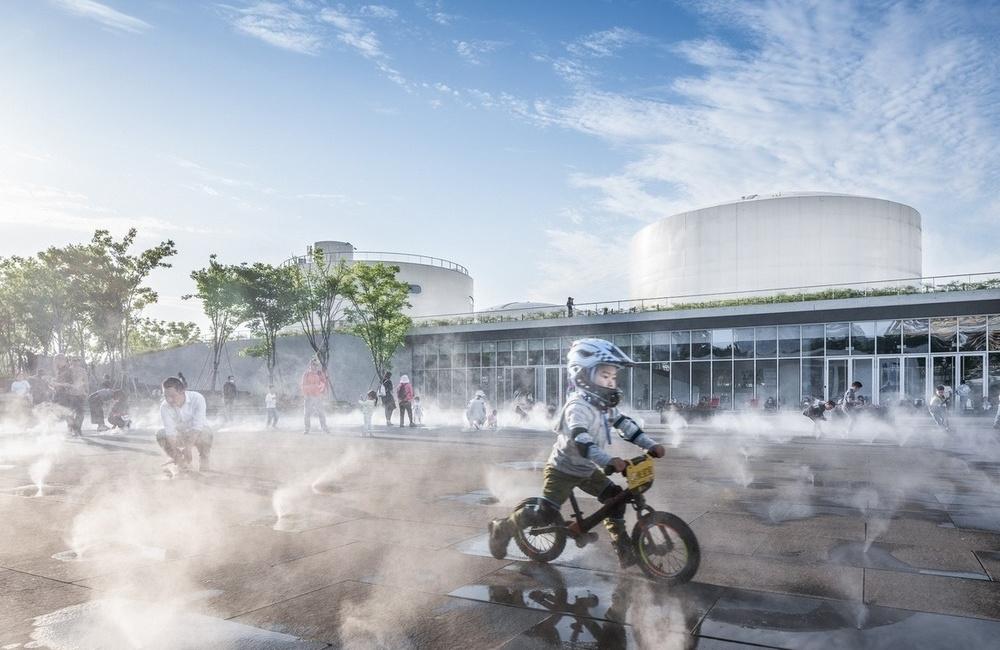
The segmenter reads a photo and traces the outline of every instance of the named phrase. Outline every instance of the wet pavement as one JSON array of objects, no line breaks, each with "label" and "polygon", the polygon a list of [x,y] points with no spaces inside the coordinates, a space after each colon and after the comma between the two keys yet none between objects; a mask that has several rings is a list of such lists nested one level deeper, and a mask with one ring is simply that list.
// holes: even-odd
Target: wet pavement
[{"label": "wet pavement", "polygon": [[[991,429],[968,421],[948,440],[919,421],[906,425],[906,436],[860,430],[853,441],[836,434],[820,438],[758,426],[747,435],[694,424],[656,466],[657,478],[646,499],[656,508],[673,512],[689,523],[702,544],[702,566],[692,583],[671,589],[650,581],[637,569],[619,570],[605,533],[583,549],[570,542],[561,556],[548,565],[528,562],[512,543],[505,561],[490,557],[484,525],[537,491],[551,435],[545,431],[465,432],[444,427],[409,431],[384,430],[363,441],[354,426],[337,428],[327,437],[235,426],[218,433],[211,472],[167,480],[149,432],[40,442],[14,433],[0,437],[0,647],[74,648],[698,648],[995,648],[1000,632],[1000,446]],[[584,512],[599,507],[595,499],[580,496]]]}]

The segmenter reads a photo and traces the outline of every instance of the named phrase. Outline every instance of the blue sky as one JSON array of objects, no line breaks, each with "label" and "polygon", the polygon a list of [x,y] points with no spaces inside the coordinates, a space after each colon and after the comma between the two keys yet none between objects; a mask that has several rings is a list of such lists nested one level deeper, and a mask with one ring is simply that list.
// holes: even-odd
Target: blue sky
[{"label": "blue sky", "polygon": [[588,301],[626,296],[627,238],[644,224],[661,216],[751,194],[799,190],[849,192],[900,200],[923,213],[925,275],[1000,270],[997,229],[1000,224],[1000,6],[995,2],[457,2],[343,3],[306,0],[241,1],[7,0],[0,9],[0,191],[1,255],[30,253],[46,246],[84,240],[98,226],[117,232],[136,224],[146,244],[172,237],[180,250],[173,269],[158,273],[152,283],[162,294],[155,316],[198,320],[198,307],[179,299],[192,288],[186,274],[216,252],[225,261],[281,261],[317,239],[349,240],[360,249],[423,253],[452,259],[471,268],[479,307],[512,300]]}]

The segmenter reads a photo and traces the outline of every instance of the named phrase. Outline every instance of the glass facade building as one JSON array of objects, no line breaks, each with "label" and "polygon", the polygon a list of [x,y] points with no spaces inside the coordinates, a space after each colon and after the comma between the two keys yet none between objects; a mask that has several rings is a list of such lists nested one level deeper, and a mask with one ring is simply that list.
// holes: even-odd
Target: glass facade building
[{"label": "glass facade building", "polygon": [[625,405],[632,410],[649,410],[660,398],[684,404],[709,403],[713,408],[738,410],[763,406],[770,399],[781,408],[798,408],[804,398],[839,399],[853,381],[863,382],[862,394],[878,405],[927,399],[937,383],[957,387],[964,381],[970,386],[972,407],[979,410],[988,398],[995,406],[1000,388],[1000,304],[995,299],[988,304],[998,313],[944,316],[829,320],[791,324],[785,315],[769,314],[775,324],[758,324],[767,317],[758,314],[742,320],[757,321],[747,326],[673,328],[671,322],[611,323],[582,332],[580,327],[538,327],[539,331],[491,332],[481,329],[465,334],[477,340],[463,340],[462,333],[436,334],[432,332],[410,337],[413,375],[418,390],[445,407],[462,407],[476,390],[484,390],[492,404],[502,404],[526,393],[540,402],[560,406],[566,392],[564,359],[572,340],[593,335],[613,341],[639,364],[619,374]]}]

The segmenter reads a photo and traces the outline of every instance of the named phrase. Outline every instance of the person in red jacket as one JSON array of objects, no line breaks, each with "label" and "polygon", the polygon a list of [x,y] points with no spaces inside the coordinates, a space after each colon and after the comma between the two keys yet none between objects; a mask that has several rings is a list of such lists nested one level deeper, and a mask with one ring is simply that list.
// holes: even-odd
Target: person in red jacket
[{"label": "person in red jacket", "polygon": [[301,388],[304,400],[304,434],[310,434],[312,416],[315,412],[318,417],[321,429],[325,433],[329,433],[323,409],[323,401],[328,383],[327,375],[321,368],[317,359],[311,359],[309,367],[304,373],[301,380]]},{"label": "person in red jacket", "polygon": [[413,419],[412,405],[414,394],[412,385],[408,376],[404,374],[400,377],[397,393],[400,416],[400,427],[404,427],[404,414],[409,414],[409,427],[415,427]]}]

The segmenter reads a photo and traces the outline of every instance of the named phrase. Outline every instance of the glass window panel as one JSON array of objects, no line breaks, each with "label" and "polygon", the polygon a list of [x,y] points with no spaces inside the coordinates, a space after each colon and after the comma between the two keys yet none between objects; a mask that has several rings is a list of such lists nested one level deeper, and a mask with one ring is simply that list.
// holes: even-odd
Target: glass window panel
[{"label": "glass window panel", "polygon": [[851,324],[851,339],[850,346],[853,354],[870,355],[875,353],[875,322],[856,322]]},{"label": "glass window panel", "polygon": [[997,409],[1000,402],[1000,353],[988,354],[988,403],[992,409]]},{"label": "glass window panel", "polygon": [[484,342],[482,350],[482,365],[485,367],[497,366],[497,346],[496,342]]},{"label": "glass window panel", "polygon": [[433,371],[428,371],[425,376],[426,386],[426,392],[422,398],[422,401],[428,397],[440,404],[441,394],[439,379],[441,373],[435,370]]},{"label": "glass window panel", "polygon": [[639,362],[646,362],[650,361],[650,334],[632,334],[632,352],[631,356],[634,361]]},{"label": "glass window panel", "polygon": [[622,407],[629,411],[632,408],[631,403],[632,395],[631,391],[632,387],[631,376],[631,368],[624,368],[619,371],[617,377],[617,386],[622,393],[621,402]]},{"label": "glass window panel", "polygon": [[875,330],[877,345],[876,349],[878,354],[899,354],[901,351],[901,321],[895,320],[876,321]]},{"label": "glass window panel", "polygon": [[425,353],[424,358],[424,367],[427,369],[436,369],[438,366],[438,347],[435,343],[430,345],[424,346]]},{"label": "glass window panel", "polygon": [[928,350],[928,323],[926,319],[907,319],[902,321],[902,327],[903,349],[904,353],[926,353]]},{"label": "glass window panel", "polygon": [[651,403],[654,409],[659,410],[663,409],[670,400],[671,367],[669,363],[652,363],[651,368]]},{"label": "glass window panel", "polygon": [[543,353],[544,351],[542,339],[530,339],[528,342],[528,365],[542,365],[544,358]]},{"label": "glass window panel", "polygon": [[559,365],[561,362],[560,347],[560,340],[557,338],[547,338],[545,341],[544,361],[546,365]]},{"label": "glass window panel", "polygon": [[848,355],[850,346],[850,324],[845,322],[840,323],[830,323],[826,324],[826,355],[833,356]]},{"label": "glass window panel", "polygon": [[[802,360],[802,399],[809,397],[821,400],[824,396],[824,359],[807,358]],[[831,366],[835,363],[844,365],[844,377],[846,382],[846,360],[841,360],[837,361],[831,361]]]},{"label": "glass window panel", "polygon": [[687,405],[691,404],[690,362],[670,362],[670,400],[681,405]]},{"label": "glass window panel", "polygon": [[631,336],[626,334],[627,335],[617,335],[613,336],[612,342],[618,347],[627,355],[631,356]]},{"label": "glass window panel", "polygon": [[782,326],[778,327],[778,337],[779,355],[783,357],[799,356],[800,352],[800,328],[796,325],[790,326]]},{"label": "glass window panel", "polygon": [[755,384],[754,363],[752,360],[735,360],[733,363],[733,375],[734,393],[733,400],[734,408],[739,409],[747,409],[755,406],[754,388]]},{"label": "glass window panel", "polygon": [[652,360],[657,362],[670,361],[670,332],[657,332],[652,334]]},{"label": "glass window panel", "polygon": [[802,356],[823,356],[825,339],[824,330],[824,325],[805,325],[801,327],[802,351]]},{"label": "glass window panel", "polygon": [[878,360],[878,400],[880,405],[887,406],[895,406],[900,400],[901,396],[900,387],[900,359],[896,358],[882,358]]},{"label": "glass window panel", "polygon": [[456,343],[452,345],[452,353],[451,368],[462,368],[466,366],[466,343]]},{"label": "glass window panel", "polygon": [[512,349],[511,366],[523,366],[527,365],[527,340],[514,340],[512,343]]},{"label": "glass window panel", "polygon": [[984,380],[983,375],[983,355],[962,355],[960,359],[959,377],[960,381],[960,388],[963,383],[969,387],[969,393],[966,397],[956,396],[956,405],[963,413],[971,415],[977,413],[982,409]]},{"label": "glass window panel", "polygon": [[691,366],[691,403],[706,408],[710,408],[712,390],[711,379],[711,362],[694,362],[690,364]]},{"label": "glass window panel", "polygon": [[965,316],[959,318],[959,350],[965,352],[986,351],[987,329],[987,316]]},{"label": "glass window panel", "polygon": [[470,397],[466,385],[467,370],[451,370],[452,380],[451,389],[451,397],[450,402],[453,408],[466,404]]},{"label": "glass window panel", "polygon": [[756,348],[756,357],[760,358],[773,357],[777,356],[777,328],[772,326],[770,327],[761,327],[755,328]]},{"label": "glass window panel", "polygon": [[[954,390],[955,386],[954,381],[955,357],[950,356],[938,356],[932,357],[932,378],[931,391],[938,385],[942,385],[950,387]],[[955,400],[952,400],[953,406]]]},{"label": "glass window panel", "polygon": [[466,366],[472,368],[477,368],[481,366],[481,357],[482,343],[468,343],[466,350]]},{"label": "glass window panel", "polygon": [[[449,369],[452,367],[453,353],[452,344],[441,344],[439,348],[438,361],[438,367],[442,369]],[[450,386],[450,379],[449,384]]]},{"label": "glass window panel", "polygon": [[928,393],[926,384],[927,380],[927,357],[908,357],[904,359],[904,389],[906,398],[911,401],[914,405],[922,405],[925,401]]},{"label": "glass window panel", "polygon": [[[545,401],[547,408],[554,410],[559,408],[562,402],[560,381],[562,373],[559,368],[545,368]],[[556,345],[558,349],[558,339],[556,339]]]},{"label": "glass window panel", "polygon": [[778,392],[778,378],[777,361],[773,359],[756,360],[755,376],[756,390],[756,398],[758,406],[769,410],[773,410],[777,408]]},{"label": "glass window panel", "polygon": [[733,333],[731,329],[716,329],[712,331],[712,356],[716,359],[728,359],[732,358]]},{"label": "glass window panel", "polygon": [[632,373],[632,398],[633,408],[637,410],[648,410],[651,408],[650,395],[650,364],[643,363],[633,368]]},{"label": "glass window panel", "polygon": [[869,358],[854,358],[852,361],[852,382],[858,382],[862,384],[861,390],[857,393],[860,397],[864,397],[868,404],[872,402],[873,393],[872,384],[873,360]]},{"label": "glass window panel", "polygon": [[510,366],[512,361],[511,345],[512,341],[499,341],[497,344],[497,365],[501,367]]},{"label": "glass window panel", "polygon": [[691,359],[706,359],[710,358],[711,352],[711,335],[709,330],[693,330],[691,333]]},{"label": "glass window panel", "polygon": [[732,409],[733,377],[733,369],[731,360],[724,360],[722,361],[712,361],[712,368],[713,383],[712,394],[712,407],[729,410]]},{"label": "glass window panel", "polygon": [[423,348],[421,347],[419,352],[415,351],[414,350],[412,354],[411,365],[415,373],[417,369],[421,369],[425,367],[424,358],[422,352]]},{"label": "glass window panel", "polygon": [[686,360],[690,358],[691,348],[691,342],[690,331],[684,330],[682,331],[674,331],[670,333],[671,337],[671,360],[676,361]]},{"label": "glass window panel", "polygon": [[956,350],[957,346],[957,319],[953,318],[932,318],[930,321],[930,342],[931,352],[951,352]]},{"label": "glass window panel", "polygon": [[778,407],[783,409],[792,408],[798,408],[800,401],[800,361],[797,359],[782,359],[778,361]]},{"label": "glass window panel", "polygon": [[996,352],[1000,352],[1000,315],[993,315],[989,317],[988,332],[988,350]]},{"label": "glass window panel", "polygon": [[733,358],[753,358],[754,354],[754,328],[741,328],[734,330]]}]

